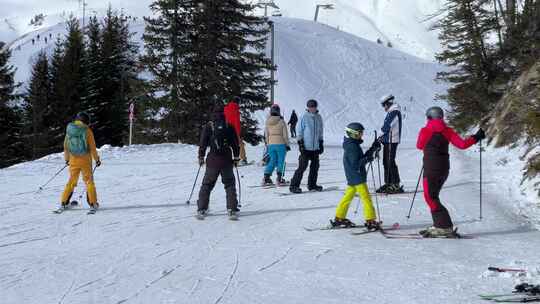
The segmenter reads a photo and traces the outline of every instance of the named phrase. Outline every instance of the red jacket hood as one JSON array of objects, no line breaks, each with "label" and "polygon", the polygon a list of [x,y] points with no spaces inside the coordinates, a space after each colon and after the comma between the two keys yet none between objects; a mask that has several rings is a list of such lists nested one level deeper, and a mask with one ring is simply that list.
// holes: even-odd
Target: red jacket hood
[{"label": "red jacket hood", "polygon": [[430,119],[432,120],[428,120],[426,127],[428,129],[433,132],[438,133],[439,133],[445,130],[447,127],[445,123],[442,119]]}]

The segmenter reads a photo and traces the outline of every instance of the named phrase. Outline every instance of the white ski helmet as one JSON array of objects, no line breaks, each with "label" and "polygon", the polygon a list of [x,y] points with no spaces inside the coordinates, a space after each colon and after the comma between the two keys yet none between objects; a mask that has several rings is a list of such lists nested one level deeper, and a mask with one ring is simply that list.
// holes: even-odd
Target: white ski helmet
[{"label": "white ski helmet", "polygon": [[384,106],[393,104],[393,102],[395,98],[395,96],[391,94],[383,96],[380,100],[381,105]]}]

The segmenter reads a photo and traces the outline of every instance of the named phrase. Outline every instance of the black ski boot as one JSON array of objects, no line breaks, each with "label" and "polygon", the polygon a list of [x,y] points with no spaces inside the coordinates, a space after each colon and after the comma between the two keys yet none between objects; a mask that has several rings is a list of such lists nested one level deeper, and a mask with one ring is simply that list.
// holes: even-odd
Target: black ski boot
[{"label": "black ski boot", "polygon": [[197,211],[196,218],[200,220],[204,220],[204,219],[206,216],[208,212],[206,209],[201,209]]},{"label": "black ski boot", "polygon": [[274,184],[270,177],[270,174],[264,174],[264,176],[262,186],[273,186]]},{"label": "black ski boot", "polygon": [[277,181],[276,179],[277,186],[282,187],[282,186],[286,186],[290,183],[288,182],[283,178],[283,174],[281,173],[277,173]]},{"label": "black ski boot", "polygon": [[398,184],[390,184],[386,189],[384,193],[391,194],[395,194],[404,193],[404,191],[403,186],[401,186]]},{"label": "black ski boot", "polygon": [[323,191],[323,187],[318,185],[314,185],[314,186],[309,187],[309,191],[314,191],[319,192]]},{"label": "black ski boot", "polygon": [[379,230],[381,229],[380,224],[380,223],[375,220],[367,220],[364,225],[368,231],[374,231]]},{"label": "black ski boot", "polygon": [[290,186],[289,189],[291,193],[299,194],[302,193],[302,189],[300,187],[296,186]]},{"label": "black ski boot", "polygon": [[349,228],[354,227],[357,225],[348,219],[341,219],[336,217],[334,220],[330,220],[330,223],[331,227],[336,228]]},{"label": "black ski boot", "polygon": [[386,185],[382,185],[378,190],[377,188],[376,193],[386,193],[386,191],[389,186],[389,184],[384,184]]},{"label": "black ski boot", "polygon": [[235,221],[238,220],[238,211],[237,213],[236,209],[228,209],[227,213],[229,218],[229,220]]}]

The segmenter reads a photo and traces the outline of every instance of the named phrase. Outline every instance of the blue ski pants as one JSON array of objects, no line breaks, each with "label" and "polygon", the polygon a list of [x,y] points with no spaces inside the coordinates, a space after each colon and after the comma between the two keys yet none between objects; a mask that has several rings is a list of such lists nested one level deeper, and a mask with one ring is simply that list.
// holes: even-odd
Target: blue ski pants
[{"label": "blue ski pants", "polygon": [[278,173],[283,174],[285,169],[286,145],[284,144],[271,144],[267,146],[270,159],[266,166],[264,173],[271,175],[275,168]]}]

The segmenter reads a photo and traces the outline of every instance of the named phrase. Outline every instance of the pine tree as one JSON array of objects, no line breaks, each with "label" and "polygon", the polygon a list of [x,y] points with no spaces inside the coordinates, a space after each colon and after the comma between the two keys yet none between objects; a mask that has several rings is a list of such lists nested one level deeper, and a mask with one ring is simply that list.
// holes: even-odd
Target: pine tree
[{"label": "pine tree", "polygon": [[435,57],[440,61],[450,66],[452,70],[438,73],[437,78],[453,85],[448,91],[446,95],[439,97],[448,101],[452,108],[450,120],[457,128],[462,130],[474,124],[491,109],[500,96],[499,92],[494,92],[491,88],[499,74],[494,55],[495,51],[487,41],[487,37],[499,28],[493,11],[488,10],[491,0],[449,0],[445,6],[446,16],[434,27],[441,30],[439,37],[443,45],[444,50]]},{"label": "pine tree", "polygon": [[262,138],[256,134],[257,122],[250,116],[253,112],[269,106],[267,95],[270,83],[267,72],[271,68],[269,60],[265,56],[268,27],[265,19],[252,15],[253,6],[240,3],[236,0],[217,1],[207,0],[184,1],[178,0],[157,0],[150,6],[157,18],[146,18],[147,25],[144,37],[146,44],[146,53],[143,60],[147,68],[154,76],[153,91],[163,94],[161,106],[165,108],[166,131],[176,139],[189,143],[196,143],[199,135],[192,130],[200,130],[203,124],[210,119],[209,114],[214,106],[230,99],[236,95],[242,97],[241,110],[242,114],[243,136],[249,143],[257,144]]},{"label": "pine tree", "polygon": [[[89,21],[85,31],[87,37],[85,46],[86,48],[82,62],[84,67],[85,72],[83,78],[85,89],[83,96],[81,96],[82,109],[91,115],[93,125],[98,126],[103,125],[101,112],[104,110],[105,106],[102,99],[103,95],[103,87],[104,83],[103,76],[103,65],[101,53],[102,38],[100,24],[96,16],[89,17]],[[100,133],[97,127],[94,131],[98,145],[103,141]]]},{"label": "pine tree", "polygon": [[24,144],[22,134],[22,114],[20,109],[15,103],[19,99],[19,95],[15,91],[21,85],[14,82],[14,77],[16,69],[9,64],[11,53],[4,43],[0,41],[0,168],[6,167],[17,163],[24,159]]},{"label": "pine tree", "polygon": [[187,89],[183,87],[190,82],[187,71],[188,67],[187,58],[191,56],[188,47],[192,30],[190,27],[193,11],[197,5],[197,1],[185,0],[156,0],[149,6],[155,17],[145,17],[146,26],[143,38],[145,42],[145,53],[140,59],[149,73],[153,76],[150,82],[150,88],[153,95],[157,96],[154,106],[155,110],[163,109],[162,114],[162,133],[166,141],[176,141],[181,139],[186,132],[186,126],[182,124],[182,118],[186,116],[186,112],[181,110],[190,102],[183,94]]},{"label": "pine tree", "polygon": [[51,98],[52,93],[51,88],[51,76],[49,70],[49,61],[45,51],[41,51],[38,55],[33,67],[28,90],[25,97],[26,101],[26,110],[25,108],[27,126],[26,130],[28,145],[32,159],[36,159],[54,152],[58,151],[58,144],[54,137],[54,132],[49,132],[54,128],[57,117],[52,99]]},{"label": "pine tree", "polygon": [[[270,86],[269,71],[272,67],[270,62],[265,55],[265,51],[269,30],[267,20],[252,14],[254,6],[235,0],[216,1],[212,0],[199,0],[198,5],[199,9],[194,10],[192,45],[194,57],[187,59],[187,65],[195,67],[188,72],[192,74],[189,78],[191,87],[186,92],[188,100],[197,101],[190,103],[188,121],[188,130],[199,129],[208,118],[204,113],[209,113],[216,100],[229,100],[236,95],[241,97],[242,133],[245,140],[256,145],[262,138],[256,134],[257,128],[257,122],[250,116],[254,112],[270,105],[267,95]],[[192,132],[185,135],[187,139],[196,141]]]},{"label": "pine tree", "polygon": [[124,144],[127,137],[128,127],[128,110],[130,99],[136,94],[135,84],[138,80],[137,75],[138,72],[136,62],[138,50],[138,45],[131,40],[133,34],[129,31],[129,25],[125,16],[115,13],[110,6],[103,22],[103,27],[101,31],[100,72],[101,84],[99,97],[100,101],[100,106],[95,115],[100,123],[96,127],[96,140],[98,145],[107,143],[116,146],[120,146]]}]

